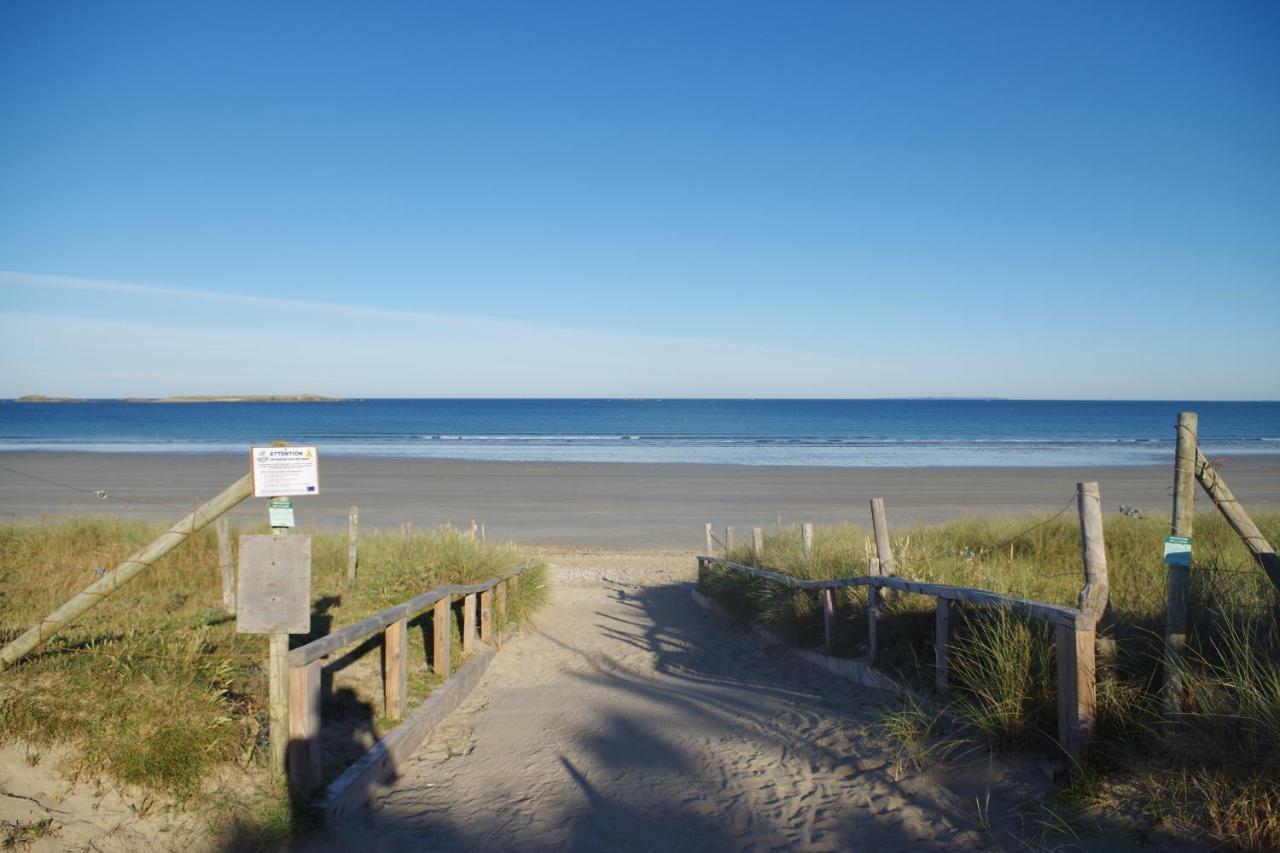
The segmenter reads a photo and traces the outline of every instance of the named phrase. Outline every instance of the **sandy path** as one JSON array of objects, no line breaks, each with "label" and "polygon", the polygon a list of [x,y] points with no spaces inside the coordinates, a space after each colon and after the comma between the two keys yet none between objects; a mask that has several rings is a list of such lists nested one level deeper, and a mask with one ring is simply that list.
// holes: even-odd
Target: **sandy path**
[{"label": "sandy path", "polygon": [[[553,598],[533,629],[509,644],[464,706],[447,720],[404,768],[398,782],[367,816],[311,845],[320,850],[607,849],[947,849],[989,845],[1011,832],[1027,836],[1027,810],[1046,786],[1024,772],[1017,782],[985,765],[965,768],[948,780],[933,774],[899,779],[890,755],[868,730],[884,697],[806,666],[782,648],[768,648],[752,634],[735,631],[692,601],[689,554],[601,554],[553,555]],[[995,830],[984,832],[975,800],[990,793],[983,805]]]}]

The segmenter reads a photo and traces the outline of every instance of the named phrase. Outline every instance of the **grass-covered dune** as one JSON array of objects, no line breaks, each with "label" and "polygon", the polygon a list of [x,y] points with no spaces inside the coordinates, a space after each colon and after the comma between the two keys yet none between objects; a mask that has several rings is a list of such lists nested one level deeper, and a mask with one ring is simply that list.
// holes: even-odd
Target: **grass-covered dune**
[{"label": "grass-covered dune", "polygon": [[[234,617],[222,611],[216,539],[206,528],[24,660],[0,674],[0,739],[71,746],[81,775],[133,785],[206,811],[221,825],[240,823],[238,831],[283,835],[289,831],[289,810],[279,785],[213,784],[241,773],[265,777],[267,726],[266,636],[236,633]],[[509,571],[528,559],[513,546],[481,542],[448,528],[412,536],[363,531],[360,540],[360,570],[356,583],[347,583],[347,540],[344,534],[312,532],[313,637],[293,636],[293,646],[442,584],[475,582]],[[6,642],[163,531],[156,526],[85,518],[0,526],[0,639]],[[369,723],[364,739],[334,753],[326,747],[326,778],[331,778],[389,722],[379,719],[378,650],[365,646],[359,664],[335,673],[333,694],[346,702],[335,718],[362,709]],[[440,680],[426,668],[426,642],[413,634],[431,630],[429,622],[410,627],[410,703],[420,702]],[[507,622],[523,621],[545,596],[544,567],[537,563],[523,578],[508,604]],[[247,786],[257,793],[248,799],[241,793]],[[455,662],[462,652],[455,642]]]},{"label": "grass-covered dune", "polygon": [[[1219,515],[1204,512],[1196,517],[1185,700],[1170,722],[1163,717],[1162,646],[1167,570],[1161,559],[1167,520],[1112,516],[1105,523],[1112,612],[1099,634],[1117,640],[1117,656],[1099,672],[1097,740],[1086,765],[1074,774],[1068,792],[1085,811],[1208,836],[1232,848],[1280,850],[1280,608],[1275,589]],[[977,744],[989,749],[1057,749],[1054,654],[1051,631],[1044,625],[989,610],[962,606],[952,653],[950,694],[887,714],[884,729],[914,762]],[[1078,527],[1074,512],[1036,520],[973,520],[896,531],[892,539],[898,576],[990,590],[1073,607],[1083,580]],[[740,618],[764,624],[796,644],[815,647],[822,642],[822,616],[818,595],[720,568],[703,572],[703,588]],[[871,533],[851,526],[818,528],[812,556],[805,557],[798,529],[771,530],[761,555],[741,544],[728,555],[734,561],[812,579],[862,575],[875,549]],[[933,598],[888,594],[882,606],[875,664],[925,694],[932,691]],[[834,655],[861,656],[866,651],[865,587],[839,591]],[[1280,540],[1280,513],[1255,513],[1254,519],[1273,543]]]}]

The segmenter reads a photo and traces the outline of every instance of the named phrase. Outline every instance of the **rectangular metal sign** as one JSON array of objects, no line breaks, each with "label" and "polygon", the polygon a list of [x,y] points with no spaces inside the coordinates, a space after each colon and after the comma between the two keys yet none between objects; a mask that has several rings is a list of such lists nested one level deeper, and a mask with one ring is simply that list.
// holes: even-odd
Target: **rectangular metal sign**
[{"label": "rectangular metal sign", "polygon": [[269,497],[319,494],[318,469],[318,452],[315,446],[256,447],[251,447],[251,467],[255,497]]},{"label": "rectangular metal sign", "polygon": [[1164,542],[1164,561],[1168,566],[1190,567],[1192,555],[1192,537],[1166,536]]},{"label": "rectangular metal sign", "polygon": [[310,632],[311,586],[311,540],[309,536],[245,535],[239,538],[239,568],[237,590],[237,633],[280,633],[303,634]]},{"label": "rectangular metal sign", "polygon": [[295,524],[293,502],[286,498],[270,500],[268,506],[269,525],[273,528],[293,528]]}]

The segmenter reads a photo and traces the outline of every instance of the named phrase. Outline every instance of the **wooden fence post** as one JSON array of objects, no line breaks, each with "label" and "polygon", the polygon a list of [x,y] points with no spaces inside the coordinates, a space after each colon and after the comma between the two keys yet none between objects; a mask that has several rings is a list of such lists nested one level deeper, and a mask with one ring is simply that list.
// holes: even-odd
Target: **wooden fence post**
[{"label": "wooden fence post", "polygon": [[763,528],[758,527],[752,527],[753,545],[753,557],[758,564],[763,563],[763,558],[765,543]]},{"label": "wooden fence post", "polygon": [[289,638],[288,633],[269,633],[268,638],[268,690],[269,734],[272,774],[280,774],[286,770],[289,735],[289,682],[290,668],[288,664]]},{"label": "wooden fence post", "polygon": [[321,715],[321,661],[315,661],[302,667],[288,668],[288,706],[289,710],[288,731],[288,777],[290,787],[295,794],[303,795],[320,785],[322,777],[322,761],[320,743]]},{"label": "wooden fence post", "polygon": [[803,552],[806,559],[811,558],[813,554],[814,532],[814,524],[811,522],[804,522],[801,527]]},{"label": "wooden fence post", "polygon": [[493,643],[493,590],[489,589],[481,592],[480,597],[480,641],[487,643]]},{"label": "wooden fence post", "polygon": [[1100,620],[1109,603],[1109,580],[1105,546],[1100,491],[1097,481],[1077,483],[1077,497],[1081,547],[1084,572],[1084,584],[1078,596],[1077,608]]},{"label": "wooden fence post", "polygon": [[407,623],[405,619],[400,619],[388,626],[384,632],[384,715],[391,720],[400,720],[404,713],[407,701],[408,662],[407,647]]},{"label": "wooden fence post", "polygon": [[349,582],[354,582],[357,576],[358,560],[358,536],[359,514],[358,506],[351,506],[349,512],[349,532],[348,555],[347,578]]},{"label": "wooden fence post", "polygon": [[448,679],[450,672],[451,614],[451,596],[446,596],[435,603],[433,617],[433,667],[436,673],[443,679]]},{"label": "wooden fence post", "polygon": [[885,576],[892,576],[896,574],[891,542],[888,534],[884,502],[883,498],[873,498],[870,502],[879,569],[878,574]]},{"label": "wooden fence post", "polygon": [[477,618],[476,608],[477,602],[475,593],[464,596],[463,604],[463,623],[462,642],[463,654],[470,655],[475,647]]},{"label": "wooden fence post", "polygon": [[712,524],[708,521],[705,525],[705,554],[709,556],[714,554],[713,545],[713,541]]},{"label": "wooden fence post", "polygon": [[836,625],[836,615],[834,606],[833,591],[829,588],[823,588],[821,592],[824,622],[824,648],[827,654],[831,653]]},{"label": "wooden fence post", "polygon": [[226,514],[220,516],[215,523],[215,531],[217,538],[220,574],[221,578],[223,608],[228,613],[233,615],[236,611],[236,597],[233,554],[229,534],[229,523]]},{"label": "wooden fence post", "polygon": [[[868,586],[867,622],[868,634],[867,657],[869,662],[874,662],[877,645],[877,633],[878,611],[881,599],[881,593],[879,588],[873,584]],[[867,574],[872,577],[877,577],[881,576],[880,564],[878,558],[869,558]]]},{"label": "wooden fence post", "polygon": [[948,691],[949,673],[949,649],[955,609],[955,603],[951,600],[938,597],[935,606],[935,687],[938,695],[946,695]]},{"label": "wooden fence post", "polygon": [[1075,763],[1080,762],[1085,746],[1093,734],[1096,716],[1095,631],[1056,625],[1056,639],[1059,741]]},{"label": "wooden fence post", "polygon": [[[1180,710],[1183,692],[1181,673],[1188,623],[1188,595],[1191,570],[1186,566],[1168,566],[1165,637],[1165,705],[1167,714],[1175,714]],[[1193,412],[1180,412],[1176,428],[1175,475],[1171,527],[1174,536],[1192,537],[1197,445],[1198,415]]]},{"label": "wooden fence post", "polygon": [[734,546],[734,527],[726,525],[725,530],[725,545],[726,555]]}]

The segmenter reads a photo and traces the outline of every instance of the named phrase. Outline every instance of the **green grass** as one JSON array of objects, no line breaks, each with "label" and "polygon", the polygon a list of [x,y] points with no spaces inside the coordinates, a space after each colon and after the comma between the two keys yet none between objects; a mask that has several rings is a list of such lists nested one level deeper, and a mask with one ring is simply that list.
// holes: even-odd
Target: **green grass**
[{"label": "green grass", "polygon": [[[1191,575],[1189,651],[1183,670],[1187,700],[1171,720],[1164,720],[1161,694],[1163,633],[1167,570],[1161,560],[1166,521],[1112,516],[1105,523],[1112,614],[1099,633],[1116,641],[1116,657],[1102,672],[1098,686],[1098,739],[1089,762],[1068,791],[1079,806],[1116,816],[1140,803],[1144,819],[1193,834],[1205,832],[1224,846],[1255,850],[1280,848],[1280,611],[1275,589],[1234,533],[1217,514],[1202,513],[1195,518],[1195,564]],[[991,749],[1056,749],[1056,681],[1052,632],[1044,625],[998,611],[961,605],[951,653],[951,691],[930,707],[906,707],[887,714],[883,732],[910,761],[951,750],[939,736],[938,720],[945,716],[959,722],[947,737],[962,737]],[[1073,607],[1083,580],[1078,526],[1074,513],[1031,520],[971,520],[899,531],[892,537],[897,573],[901,577],[989,590]],[[817,646],[823,639],[818,594],[720,569],[703,572],[703,587],[742,620],[758,620],[799,646]],[[747,543],[728,555],[734,561],[811,579],[861,575],[875,550],[872,534],[850,525],[817,529],[812,556],[804,556],[797,528],[772,530],[758,556]],[[880,612],[875,665],[921,691],[933,689],[933,598],[888,594]],[[860,656],[866,653],[866,590],[859,588],[838,594],[835,655]],[[1280,541],[1280,513],[1257,513],[1253,517],[1271,542]]]},{"label": "green grass", "polygon": [[[144,790],[228,816],[238,838],[277,838],[290,831],[293,822],[281,818],[283,791],[271,783],[249,795],[231,795],[237,786],[211,783],[243,764],[263,778],[267,732],[266,637],[236,633],[234,618],[222,612],[216,541],[211,529],[201,532],[0,677],[0,739],[75,746],[81,774],[139,786]],[[526,559],[514,546],[479,542],[455,531],[444,529],[413,535],[361,533],[359,580],[348,586],[346,535],[312,531],[313,635],[317,636],[444,583],[471,583],[508,571]],[[95,579],[97,569],[109,569],[162,532],[148,525],[93,519],[0,525],[0,639],[7,642]],[[376,683],[377,649],[334,680],[370,708],[382,706]],[[540,563],[524,575],[511,601],[506,623],[525,620],[546,596],[544,568]],[[440,680],[427,671],[424,641],[410,642],[411,701],[421,701]],[[462,663],[455,626],[454,662]],[[325,766],[331,777],[343,767]],[[294,637],[295,647],[310,638]]]}]

